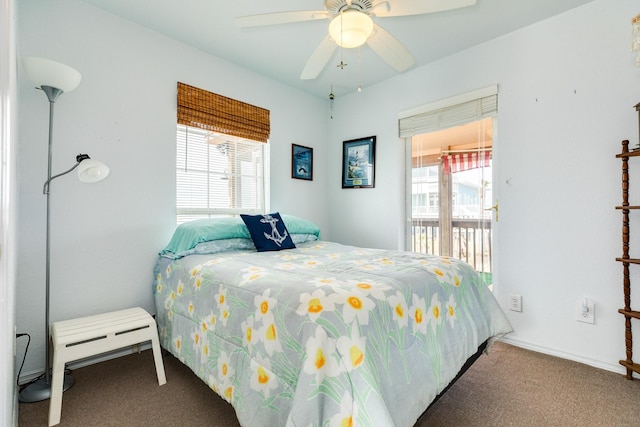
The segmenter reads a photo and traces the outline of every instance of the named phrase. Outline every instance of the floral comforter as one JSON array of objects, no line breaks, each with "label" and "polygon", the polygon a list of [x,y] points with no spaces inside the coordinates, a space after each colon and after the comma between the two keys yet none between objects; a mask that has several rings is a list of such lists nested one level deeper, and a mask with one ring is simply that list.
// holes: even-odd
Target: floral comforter
[{"label": "floral comforter", "polygon": [[406,252],[357,248],[324,241],[302,243],[295,249],[276,252],[235,251],[203,255],[191,255],[175,260],[159,257],[154,290],[161,344],[189,367],[218,394],[233,405],[242,426],[412,426],[434,398],[456,375],[464,363],[484,341],[511,332],[511,326],[491,293],[468,264],[458,260]]}]

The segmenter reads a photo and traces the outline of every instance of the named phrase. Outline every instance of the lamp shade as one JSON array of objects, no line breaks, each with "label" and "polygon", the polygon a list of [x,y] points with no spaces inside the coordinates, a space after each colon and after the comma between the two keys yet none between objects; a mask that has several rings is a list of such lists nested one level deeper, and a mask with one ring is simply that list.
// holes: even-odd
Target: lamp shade
[{"label": "lamp shade", "polygon": [[329,23],[329,33],[332,39],[340,46],[346,48],[353,48],[358,47],[364,44],[372,33],[374,28],[373,22],[369,15],[356,10],[347,10],[342,12]]},{"label": "lamp shade", "polygon": [[64,92],[70,92],[76,89],[79,85],[81,81],[81,75],[78,71],[67,65],[44,58],[36,57],[23,57],[22,62],[25,70],[30,79],[39,87],[48,86],[61,90]]},{"label": "lamp shade", "polygon": [[107,177],[110,171],[110,170],[106,165],[99,161],[92,159],[87,159],[81,161],[77,168],[78,177],[80,181],[88,183],[92,183],[100,181]]}]

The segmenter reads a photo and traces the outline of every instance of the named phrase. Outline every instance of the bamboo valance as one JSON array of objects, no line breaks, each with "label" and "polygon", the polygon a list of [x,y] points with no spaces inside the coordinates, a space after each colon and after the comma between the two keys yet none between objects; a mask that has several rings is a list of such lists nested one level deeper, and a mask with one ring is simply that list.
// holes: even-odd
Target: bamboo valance
[{"label": "bamboo valance", "polygon": [[178,124],[195,127],[221,133],[266,143],[270,134],[270,123],[269,110],[258,107],[179,82],[178,81],[177,112],[177,120]]}]

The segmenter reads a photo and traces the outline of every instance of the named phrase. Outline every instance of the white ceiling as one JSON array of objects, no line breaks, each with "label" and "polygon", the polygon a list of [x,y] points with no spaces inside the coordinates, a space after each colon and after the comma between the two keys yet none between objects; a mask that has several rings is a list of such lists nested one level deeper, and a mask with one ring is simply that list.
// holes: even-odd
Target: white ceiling
[{"label": "white ceiling", "polygon": [[[399,74],[383,61],[366,45],[358,49],[337,49],[330,62],[315,80],[300,80],[299,76],[308,59],[327,33],[329,20],[319,20],[263,27],[241,28],[235,22],[235,17],[264,13],[297,10],[324,10],[324,0],[179,0],[82,0],[100,8],[221,58],[320,97],[327,97],[332,87],[336,97],[354,92],[360,83],[363,88],[393,77]],[[415,57],[416,63],[405,72],[571,9],[594,0],[478,0],[474,6],[439,13],[402,17],[374,18],[375,22],[391,33],[405,45]],[[348,66],[342,70],[337,67],[341,53]],[[395,2],[426,1],[430,0],[388,0],[391,5]]]}]

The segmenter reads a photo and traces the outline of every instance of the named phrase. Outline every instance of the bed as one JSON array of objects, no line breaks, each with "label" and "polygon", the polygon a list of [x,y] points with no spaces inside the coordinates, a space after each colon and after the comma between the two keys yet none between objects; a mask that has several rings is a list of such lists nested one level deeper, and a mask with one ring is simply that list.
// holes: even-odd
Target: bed
[{"label": "bed", "polygon": [[[232,405],[242,426],[411,426],[458,374],[469,359],[512,328],[490,291],[468,264],[456,259],[400,251],[360,248],[321,240],[319,227],[299,217],[276,214],[194,221],[180,225],[158,259],[153,290],[161,345],[187,366],[213,390]],[[262,248],[265,238],[274,249]]]}]

